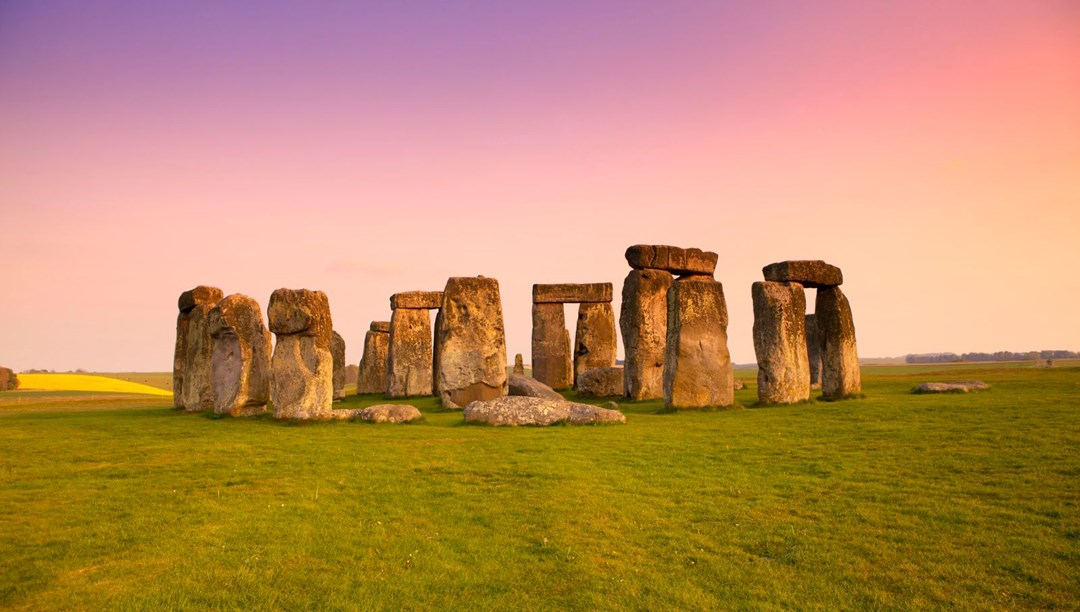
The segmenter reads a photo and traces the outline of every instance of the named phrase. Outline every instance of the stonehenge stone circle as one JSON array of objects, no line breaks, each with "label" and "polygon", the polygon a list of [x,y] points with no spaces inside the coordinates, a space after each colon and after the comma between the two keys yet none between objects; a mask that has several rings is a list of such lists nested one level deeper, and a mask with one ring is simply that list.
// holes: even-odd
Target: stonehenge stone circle
[{"label": "stonehenge stone circle", "polygon": [[4,367],[0,367],[0,391],[10,391],[18,388],[19,383],[17,375],[12,369]]},{"label": "stonehenge stone circle", "polygon": [[676,275],[700,274],[712,276],[714,273],[718,258],[716,253],[704,251],[696,248],[685,248],[663,245],[633,245],[627,249],[625,256],[632,269],[643,270],[649,269],[664,270]]},{"label": "stonehenge stone circle", "polygon": [[387,388],[387,361],[389,346],[389,336],[390,322],[372,322],[365,336],[364,352],[358,368],[357,385],[357,394],[385,393]]},{"label": "stonehenge stone circle", "polygon": [[616,397],[624,395],[624,375],[622,366],[613,366],[587,370],[577,377],[576,388],[579,397],[585,398],[592,397]]},{"label": "stonehenge stone circle", "polygon": [[531,353],[532,375],[535,379],[555,389],[566,389],[572,386],[572,368],[570,338],[565,323],[564,307],[562,303],[534,303],[532,307],[532,322]]},{"label": "stonehenge stone circle", "polygon": [[617,350],[617,339],[613,309],[610,301],[601,303],[581,303],[579,308],[575,336],[574,365],[575,387],[577,387],[577,381],[584,372],[591,369],[612,367],[616,364]]},{"label": "stonehenge stone circle", "polygon": [[728,315],[722,284],[710,278],[690,277],[677,280],[669,289],[667,295],[667,333],[663,380],[665,406],[669,408],[697,408],[715,406],[731,406],[734,402],[734,380],[727,340]]},{"label": "stonehenge stone circle", "polygon": [[332,380],[334,401],[342,400],[345,396],[344,388],[345,384],[345,365],[346,344],[343,337],[337,331],[332,331],[331,338],[331,353],[333,361],[333,371]]},{"label": "stonehenge stone circle", "polygon": [[[186,375],[190,367],[189,354],[189,341],[191,312],[198,306],[204,306],[211,307],[223,298],[223,293],[221,289],[214,287],[200,285],[190,290],[181,293],[178,299],[178,308],[177,329],[174,353],[173,388],[175,407],[187,409],[186,394],[187,387]],[[198,341],[201,346],[210,346],[208,329],[204,325],[200,328],[207,333],[206,341]]]},{"label": "stonehenge stone circle", "polygon": [[208,326],[212,341],[211,376],[215,414],[235,416],[247,416],[264,413],[270,398],[271,370],[271,340],[270,333],[263,321],[260,305],[253,299],[242,294],[233,294],[224,298],[210,309]]},{"label": "stonehenge stone circle", "polygon": [[620,317],[620,329],[623,339],[625,355],[624,370],[624,396],[634,400],[654,399],[663,397],[663,367],[665,358],[667,333],[667,291],[674,281],[670,271],[655,269],[632,269],[624,281]]},{"label": "stonehenge stone circle", "polygon": [[390,324],[387,364],[387,377],[386,396],[392,398],[431,395],[434,388],[433,365],[433,332],[429,310],[442,307],[443,292],[419,291],[392,294],[390,301],[393,312]]},{"label": "stonehenge stone circle", "polygon": [[754,314],[753,337],[758,366],[758,397],[762,404],[783,404],[800,402],[809,399],[810,383],[805,332],[805,292],[800,284],[789,282],[760,281],[752,284],[752,293]]},{"label": "stonehenge stone circle", "polygon": [[269,327],[277,339],[271,361],[272,380],[271,387],[275,419],[320,419],[333,417],[333,358],[331,352],[332,324],[327,296],[322,291],[282,289],[272,292],[268,308]]},{"label": "stonehenge stone circle", "polygon": [[807,314],[805,317],[805,328],[811,389],[821,389],[822,356],[822,344],[820,335],[818,332],[816,314]]},{"label": "stonehenge stone circle", "polygon": [[475,277],[453,277],[448,280],[444,290],[435,339],[437,359],[435,386],[444,407],[451,408],[463,407],[473,401],[485,401],[507,395],[506,346],[499,284],[495,278]]},{"label": "stonehenge stone circle", "polygon": [[764,279],[768,281],[798,283],[806,288],[821,288],[841,285],[843,281],[842,271],[837,267],[820,260],[795,260],[769,264],[763,268]]},{"label": "stonehenge stone circle", "polygon": [[519,375],[523,376],[525,372],[524,369],[523,356],[519,353],[515,355],[515,360],[513,368],[513,374]]},{"label": "stonehenge stone circle", "polygon": [[854,326],[849,302],[839,287],[824,287],[817,290],[815,309],[818,330],[822,347],[822,394],[827,399],[840,399],[857,395],[861,392],[861,373],[858,359]]}]

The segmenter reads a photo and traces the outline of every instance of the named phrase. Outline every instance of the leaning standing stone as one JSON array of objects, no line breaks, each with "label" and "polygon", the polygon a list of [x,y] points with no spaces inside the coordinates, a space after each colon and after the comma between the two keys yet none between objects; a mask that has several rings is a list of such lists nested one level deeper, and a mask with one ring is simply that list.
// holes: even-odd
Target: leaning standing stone
[{"label": "leaning standing stone", "polygon": [[333,396],[334,402],[345,398],[344,388],[345,384],[345,362],[346,344],[343,337],[337,331],[332,331],[331,344],[331,353],[333,361],[333,375],[332,379],[333,389]]},{"label": "leaning standing stone", "polygon": [[565,324],[564,307],[562,303],[534,303],[532,309],[532,376],[537,380],[555,389],[565,389],[572,386],[572,368],[569,333]]},{"label": "leaning standing stone", "polygon": [[663,377],[665,406],[669,408],[695,408],[732,405],[734,401],[733,374],[727,340],[728,313],[721,283],[707,278],[680,280],[675,282],[668,291],[667,298],[668,303],[666,357]]},{"label": "leaning standing stone", "polygon": [[233,416],[246,416],[263,413],[270,398],[270,378],[271,339],[269,331],[263,322],[260,306],[253,298],[235,293],[223,299],[209,311],[209,327],[213,341],[211,365],[215,413]]},{"label": "leaning standing stone", "polygon": [[634,269],[627,275],[623,286],[620,325],[625,350],[624,383],[626,396],[634,400],[654,399],[663,397],[663,373],[667,328],[667,291],[674,281],[671,273],[662,270]]},{"label": "leaning standing stone", "polygon": [[184,292],[178,297],[178,306],[177,331],[174,352],[174,359],[173,382],[174,402],[175,408],[185,408],[185,375],[188,369],[188,345],[190,313],[196,305],[203,304],[212,306],[222,299],[223,293],[220,288],[205,286],[200,286]]},{"label": "leaning standing stone", "polygon": [[765,281],[752,283],[752,292],[754,312],[753,336],[758,365],[758,401],[767,404],[793,403],[809,399],[809,368],[806,349],[805,326],[805,292],[800,284]]},{"label": "leaning standing stone", "polygon": [[613,367],[616,362],[617,340],[613,310],[610,302],[603,303],[580,303],[575,336],[574,368],[575,382],[586,370]]},{"label": "leaning standing stone", "polygon": [[445,287],[436,340],[438,357],[438,369],[435,373],[437,389],[444,407],[453,408],[463,407],[473,401],[485,401],[507,395],[506,348],[500,293],[497,279],[481,277],[454,277],[449,279]]},{"label": "leaning standing stone", "polygon": [[333,417],[333,358],[330,351],[332,324],[327,296],[322,291],[278,289],[271,295],[268,312],[270,330],[278,336],[271,361],[272,379],[272,398],[275,410],[274,417],[280,419],[319,419]]},{"label": "leaning standing stone", "polygon": [[[365,337],[364,352],[358,369],[357,384],[357,394],[385,393],[387,388],[387,359],[389,344],[389,322],[377,322],[373,322]],[[383,327],[382,323],[385,323],[385,331],[380,331]],[[375,328],[378,323],[379,329]]]},{"label": "leaning standing stone", "polygon": [[861,374],[858,359],[854,326],[849,302],[839,287],[818,288],[816,300],[817,325],[823,347],[822,354],[822,394],[827,399],[840,399],[859,394],[861,390]]}]

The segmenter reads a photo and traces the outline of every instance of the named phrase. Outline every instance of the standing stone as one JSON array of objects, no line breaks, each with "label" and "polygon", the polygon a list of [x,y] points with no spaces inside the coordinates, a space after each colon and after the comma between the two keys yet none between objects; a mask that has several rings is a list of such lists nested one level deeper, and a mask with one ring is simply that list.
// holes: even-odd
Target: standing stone
[{"label": "standing stone", "polygon": [[671,272],[649,269],[634,269],[627,276],[623,284],[620,326],[625,350],[624,383],[626,397],[635,400],[645,400],[663,397],[663,374],[667,329],[667,290],[673,283]]},{"label": "standing stone", "polygon": [[[357,384],[357,394],[385,393],[387,389],[387,360],[389,344],[389,322],[373,322],[365,337],[364,352],[358,369]],[[383,327],[382,323],[385,323],[385,331],[380,331]]]},{"label": "standing stone", "polygon": [[271,362],[272,380],[272,397],[275,419],[308,419],[327,418],[332,415],[333,387],[333,358],[331,353],[332,323],[327,295],[321,291],[278,289],[272,293],[268,308],[269,329],[276,334],[277,339]]},{"label": "standing stone", "polygon": [[822,381],[821,375],[822,369],[822,343],[820,335],[818,331],[816,314],[808,314],[805,318],[806,337],[811,389],[820,389]]},{"label": "standing stone", "polygon": [[805,320],[805,291],[800,284],[764,281],[752,283],[752,292],[754,314],[753,335],[758,367],[758,401],[767,404],[793,403],[809,399],[810,382],[806,345]]},{"label": "standing stone", "polygon": [[581,303],[579,307],[575,337],[574,366],[575,385],[585,371],[598,368],[609,368],[614,366],[616,362],[617,340],[613,310],[610,302],[603,303]]},{"label": "standing stone", "polygon": [[194,305],[186,315],[188,319],[186,339],[186,353],[183,376],[183,392],[184,410],[192,412],[214,409],[214,391],[212,383],[212,356],[213,342],[210,334],[209,313],[214,305],[207,303]]},{"label": "standing stone", "polygon": [[444,407],[451,408],[463,407],[474,401],[485,401],[507,395],[506,351],[504,326],[498,280],[481,277],[453,277],[448,280],[443,293],[443,300],[435,342],[438,347],[438,368],[435,373],[436,387]]},{"label": "standing stone", "polygon": [[523,357],[520,353],[515,355],[515,362],[513,368],[513,372],[514,374],[523,376],[525,372],[524,371]]},{"label": "standing stone", "polygon": [[667,337],[663,381],[665,406],[669,408],[695,408],[732,405],[734,401],[734,378],[727,340],[728,313],[721,283],[707,278],[702,279],[694,278],[675,282],[668,291]]},{"label": "standing stone", "polygon": [[11,391],[18,388],[19,383],[17,375],[12,369],[4,367],[0,367],[0,391]]},{"label": "standing stone", "polygon": [[534,303],[532,309],[532,353],[531,358],[533,378],[555,389],[566,389],[572,386],[572,366],[570,348],[570,338],[565,322],[564,306],[560,303]]},{"label": "standing stone", "polygon": [[188,341],[190,312],[199,304],[207,304],[212,306],[222,299],[224,293],[218,288],[206,286],[200,286],[184,292],[178,297],[178,310],[176,342],[174,348],[174,359],[173,382],[174,404],[175,408],[185,408],[185,377],[188,367]]},{"label": "standing stone", "polygon": [[857,352],[855,333],[851,310],[848,300],[839,287],[817,289],[816,306],[817,324],[822,344],[822,392],[825,399],[841,399],[861,393],[861,375]]},{"label": "standing stone", "polygon": [[344,339],[337,331],[332,331],[331,340],[331,352],[333,363],[333,371],[332,380],[334,401],[338,401],[345,398],[345,363],[346,344]]},{"label": "standing stone", "polygon": [[225,298],[209,311],[209,328],[212,339],[211,377],[212,381],[215,413],[233,416],[245,416],[263,413],[270,398],[270,379],[271,339],[269,331],[263,321],[260,307],[253,298],[235,293]]},{"label": "standing stone", "polygon": [[428,309],[399,308],[394,310],[391,319],[387,364],[387,385],[385,391],[387,396],[392,398],[431,395],[433,387],[432,367],[433,367],[431,318]]},{"label": "standing stone", "polygon": [[609,367],[587,370],[579,375],[576,381],[576,389],[580,398],[599,397],[618,397],[624,394],[624,378],[622,366]]}]

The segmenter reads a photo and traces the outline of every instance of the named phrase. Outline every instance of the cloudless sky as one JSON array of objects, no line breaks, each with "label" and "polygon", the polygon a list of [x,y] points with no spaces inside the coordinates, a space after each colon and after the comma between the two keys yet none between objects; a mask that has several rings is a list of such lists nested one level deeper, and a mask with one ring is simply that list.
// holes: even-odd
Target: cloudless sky
[{"label": "cloudless sky", "polygon": [[1080,349],[1080,3],[1069,0],[746,1],[547,1],[194,2],[7,0],[0,7],[0,365],[15,368],[159,371],[171,369],[177,295],[198,283],[250,295],[264,306],[275,287],[324,289],[353,364],[359,361],[367,323],[390,318],[388,295],[402,290],[440,290],[449,276],[485,275],[500,280],[509,354],[530,353],[532,283],[611,281],[618,295],[628,270],[623,251],[637,242],[716,250],[730,314],[729,343],[735,362],[754,362],[750,286],[769,262],[821,258],[843,269],[862,357],[893,356],[911,352]]}]

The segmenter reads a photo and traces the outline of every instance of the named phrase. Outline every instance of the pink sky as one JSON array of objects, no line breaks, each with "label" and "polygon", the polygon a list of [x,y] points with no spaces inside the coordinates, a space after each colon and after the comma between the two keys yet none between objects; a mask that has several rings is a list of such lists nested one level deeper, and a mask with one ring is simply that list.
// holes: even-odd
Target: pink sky
[{"label": "pink sky", "polygon": [[232,3],[6,1],[0,7],[0,253],[0,365],[16,368],[160,371],[171,369],[177,294],[199,283],[266,301],[276,287],[326,290],[351,363],[359,362],[367,323],[388,318],[390,293],[443,287],[447,276],[483,275],[500,279],[509,353],[529,354],[532,283],[611,281],[619,294],[631,243],[675,244],[717,251],[730,314],[729,343],[735,362],[754,362],[750,289],[765,264],[786,259],[823,259],[843,268],[862,357],[891,356],[909,352],[1080,349],[1080,247],[1080,4],[1067,0],[914,0],[903,2],[498,2]]}]

